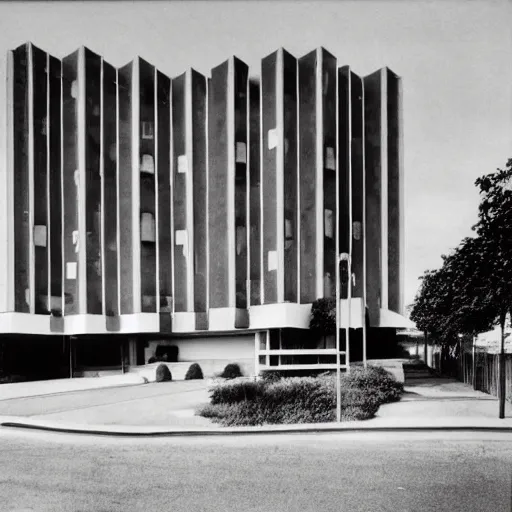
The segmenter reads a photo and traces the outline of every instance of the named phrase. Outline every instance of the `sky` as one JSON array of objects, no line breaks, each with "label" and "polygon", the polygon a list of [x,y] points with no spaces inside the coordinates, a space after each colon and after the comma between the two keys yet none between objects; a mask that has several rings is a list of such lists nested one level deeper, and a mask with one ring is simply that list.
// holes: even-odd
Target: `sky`
[{"label": "sky", "polygon": [[[454,248],[464,236],[471,234],[471,226],[476,222],[479,198],[474,182],[477,177],[504,166],[512,151],[512,2],[495,0],[373,1],[279,1],[267,0],[147,1],[77,2],[0,2],[0,106],[5,105],[5,65],[7,52],[28,41],[60,58],[84,45],[115,66],[123,65],[139,55],[170,77],[177,76],[190,67],[205,74],[232,55],[236,55],[251,67],[250,75],[259,76],[260,59],[282,46],[298,58],[321,45],[337,57],[339,66],[350,64],[354,72],[364,76],[386,65],[403,78],[405,207],[405,305],[412,302],[419,285],[418,277],[427,269],[440,267],[442,255]],[[0,157],[5,154],[5,109],[0,107]]]}]

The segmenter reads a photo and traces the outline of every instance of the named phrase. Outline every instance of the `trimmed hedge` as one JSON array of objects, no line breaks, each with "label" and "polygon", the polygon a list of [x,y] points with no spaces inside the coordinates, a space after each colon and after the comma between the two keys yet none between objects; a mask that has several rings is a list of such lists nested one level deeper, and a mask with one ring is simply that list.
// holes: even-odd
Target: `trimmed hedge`
[{"label": "trimmed hedge", "polygon": [[203,379],[203,373],[201,368],[199,364],[198,363],[195,363],[191,364],[185,376],[185,380],[192,380]]},{"label": "trimmed hedge", "polygon": [[227,364],[223,371],[219,376],[226,379],[234,379],[242,376],[243,374],[242,373],[239,365],[235,363],[229,363],[231,364]]},{"label": "trimmed hedge", "polygon": [[171,372],[166,364],[160,364],[156,369],[156,382],[172,381],[172,376]]},{"label": "trimmed hedge", "polygon": [[397,381],[391,373],[381,367],[376,367],[370,366],[365,369],[360,367],[352,367],[350,373],[342,376],[342,387],[363,389],[376,396],[377,400],[382,404],[400,400],[403,390],[403,384]]},{"label": "trimmed hedge", "polygon": [[[227,426],[324,422],[332,422],[336,420],[336,376],[325,374],[319,377],[284,377],[277,380],[261,379],[257,381],[250,381],[239,379],[218,385],[210,389],[210,403],[196,413]],[[341,400],[342,419],[346,421],[368,419],[374,416],[382,403],[399,400],[403,385],[397,382],[391,374],[384,369],[371,367],[367,369],[354,368],[349,375],[344,375],[342,379]]]}]

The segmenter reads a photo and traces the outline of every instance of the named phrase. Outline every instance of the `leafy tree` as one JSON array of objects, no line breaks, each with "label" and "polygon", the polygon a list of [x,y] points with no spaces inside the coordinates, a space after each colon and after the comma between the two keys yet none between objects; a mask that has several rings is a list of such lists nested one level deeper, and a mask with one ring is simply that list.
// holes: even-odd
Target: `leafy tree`
[{"label": "leafy tree", "polygon": [[313,302],[312,307],[310,323],[309,328],[317,334],[324,337],[336,333],[336,300],[333,298],[322,298]]}]

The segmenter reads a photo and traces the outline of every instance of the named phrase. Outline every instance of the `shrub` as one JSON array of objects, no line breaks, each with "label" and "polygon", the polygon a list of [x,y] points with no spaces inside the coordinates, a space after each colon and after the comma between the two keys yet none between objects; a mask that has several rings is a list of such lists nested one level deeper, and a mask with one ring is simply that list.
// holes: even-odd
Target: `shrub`
[{"label": "shrub", "polygon": [[215,405],[211,404],[206,404],[200,408],[196,411],[196,415],[211,419],[218,422],[226,417],[232,408],[232,405],[228,404],[217,404]]},{"label": "shrub", "polygon": [[[331,374],[325,374],[319,377],[293,377],[276,380],[265,378],[257,381],[235,380],[217,385],[210,390],[211,403],[197,413],[228,426],[333,422],[336,418],[336,377]],[[401,387],[390,374],[381,368],[370,368],[366,370],[356,368],[342,379],[341,399],[342,421],[369,419],[374,416],[383,400],[395,399]]]},{"label": "shrub", "polygon": [[284,375],[280,372],[276,370],[265,370],[260,372],[260,375],[263,380],[270,382],[274,382],[284,378]]},{"label": "shrub", "polygon": [[381,367],[371,367],[365,368],[352,367],[350,373],[342,376],[342,387],[350,389],[355,388],[363,390],[370,395],[374,396],[380,404],[392,402],[399,400],[403,391],[403,384],[398,382],[391,373]]},{"label": "shrub", "polygon": [[151,356],[148,360],[148,364],[151,364],[157,362],[157,358],[155,356]]},{"label": "shrub", "polygon": [[203,373],[201,368],[199,364],[195,363],[191,364],[185,376],[185,380],[190,380],[203,379]]},{"label": "shrub", "polygon": [[220,384],[210,389],[210,401],[212,405],[221,404],[234,404],[246,400],[254,400],[262,395],[265,384],[263,381],[232,380],[234,381]]},{"label": "shrub", "polygon": [[237,378],[242,376],[242,373],[239,365],[235,363],[229,363],[231,364],[227,364],[223,371],[220,375],[220,377],[227,379],[232,379]]},{"label": "shrub", "polygon": [[157,367],[156,372],[156,382],[172,381],[172,375],[167,365],[165,364],[161,364]]}]

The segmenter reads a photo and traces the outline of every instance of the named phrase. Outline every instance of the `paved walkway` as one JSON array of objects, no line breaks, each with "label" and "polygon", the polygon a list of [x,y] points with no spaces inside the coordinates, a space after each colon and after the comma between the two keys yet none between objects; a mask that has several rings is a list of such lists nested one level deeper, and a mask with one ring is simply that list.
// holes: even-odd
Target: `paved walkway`
[{"label": "paved walkway", "polygon": [[19,424],[50,429],[61,429],[75,431],[135,435],[148,435],[186,433],[219,433],[232,432],[245,433],[355,430],[484,428],[509,429],[512,433],[512,404],[506,403],[506,418],[499,420],[498,415],[498,400],[456,380],[431,377],[406,381],[404,396],[400,402],[382,405],[375,418],[366,421],[337,424],[284,425],[261,427],[222,428],[206,419],[194,415],[195,409],[208,401],[209,381],[180,381],[139,385],[117,382],[117,387],[101,388],[60,393],[48,383],[46,390],[53,389],[55,393],[39,396],[16,397],[14,390],[10,399],[6,393],[0,394],[0,424]]}]

